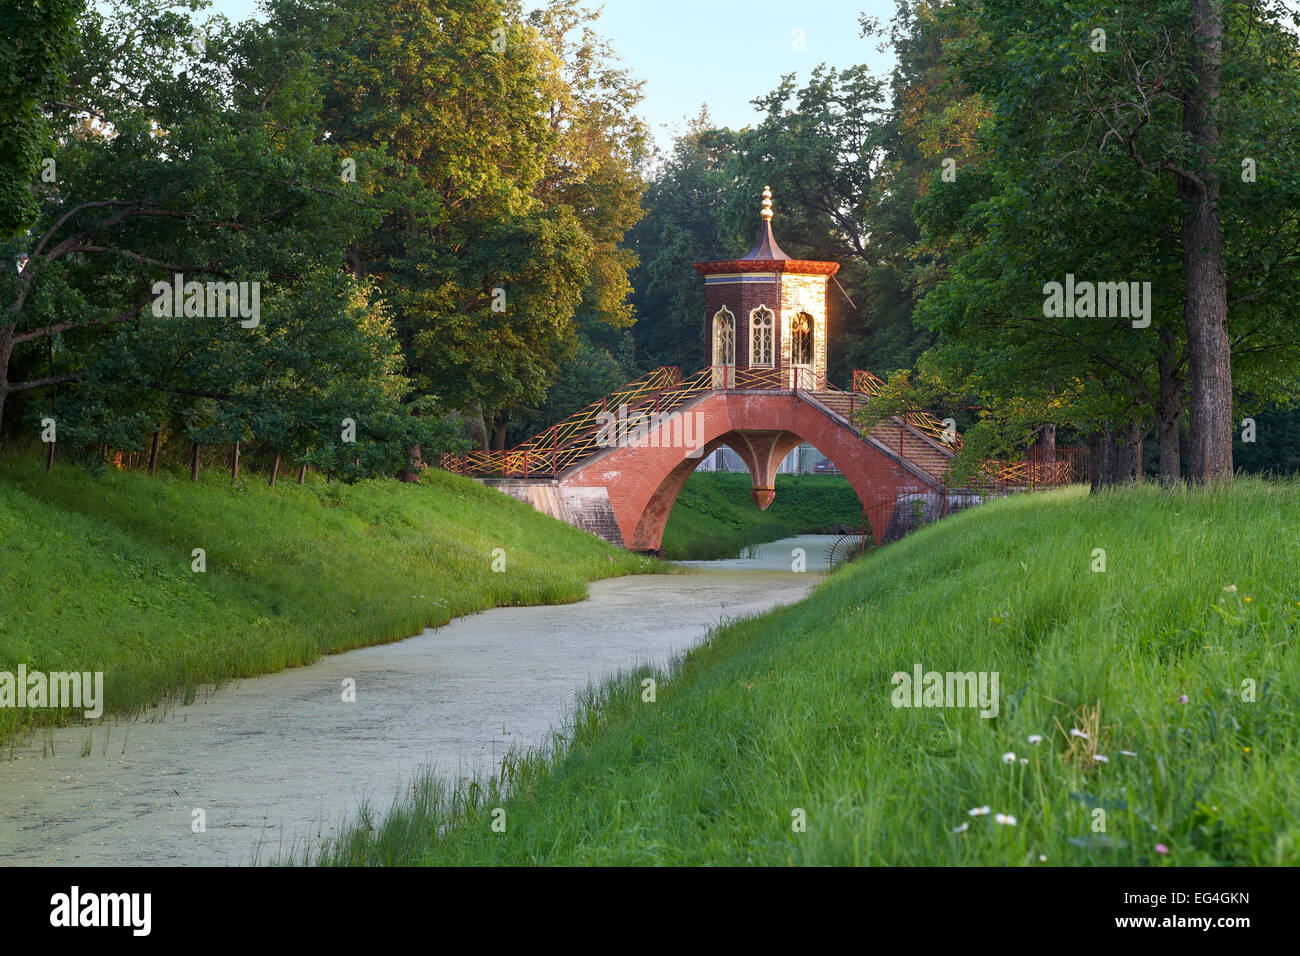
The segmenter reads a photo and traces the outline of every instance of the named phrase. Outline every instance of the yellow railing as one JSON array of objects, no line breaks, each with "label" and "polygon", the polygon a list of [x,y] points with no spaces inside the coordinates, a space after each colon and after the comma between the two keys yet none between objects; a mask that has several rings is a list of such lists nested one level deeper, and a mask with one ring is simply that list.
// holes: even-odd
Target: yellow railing
[{"label": "yellow railing", "polygon": [[[940,421],[922,409],[913,408],[898,414],[906,423],[934,440],[950,450],[956,450],[962,448],[962,439],[955,429],[950,430]],[[867,370],[858,369],[853,372],[853,391],[871,397],[877,397],[886,385],[884,381]]]},{"label": "yellow railing", "polygon": [[[466,475],[504,477],[553,476],[609,446],[610,424],[653,422],[652,415],[661,418],[700,394],[712,390],[764,390],[829,392],[848,397],[850,408],[863,396],[877,396],[885,383],[865,370],[854,371],[853,392],[843,392],[828,383],[824,374],[812,375],[811,370],[790,368],[740,368],[733,366],[708,366],[684,380],[678,368],[662,367],[632,382],[511,449],[441,455],[441,468]],[[894,417],[949,453],[962,445],[960,436],[949,442],[943,423],[919,409]]]},{"label": "yellow railing", "polygon": [[679,369],[664,366],[610,394],[510,450],[484,451],[441,455],[441,468],[465,475],[524,478],[541,475],[555,475],[609,445],[608,437],[613,423],[646,420],[651,415],[664,416],[698,393],[712,389],[712,369],[704,369],[684,382]]}]

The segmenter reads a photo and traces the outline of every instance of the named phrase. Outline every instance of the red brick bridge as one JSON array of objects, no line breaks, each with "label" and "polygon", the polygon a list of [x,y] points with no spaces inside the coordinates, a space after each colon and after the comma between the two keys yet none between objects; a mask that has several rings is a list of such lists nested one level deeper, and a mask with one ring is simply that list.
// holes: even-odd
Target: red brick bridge
[{"label": "red brick bridge", "polygon": [[[670,512],[684,483],[705,455],[724,444],[734,450],[750,470],[754,502],[764,510],[775,497],[774,477],[780,463],[800,442],[808,442],[833,462],[857,493],[874,541],[881,543],[901,534],[900,509],[915,513],[919,506],[930,520],[969,502],[970,496],[949,491],[945,479],[960,437],[920,410],[863,427],[854,420],[862,403],[879,391],[880,379],[856,371],[851,391],[841,391],[827,384],[827,288],[839,266],[835,263],[794,259],[781,251],[772,233],[771,192],[764,190],[759,238],[752,249],[739,259],[694,263],[705,284],[706,320],[713,361],[699,373],[684,379],[677,369],[662,368],[628,385],[515,448],[442,456],[442,468],[476,477],[534,505],[539,510],[635,551],[658,552]],[[1070,479],[1071,462],[1052,460],[1023,462],[998,476],[1002,483],[1057,484]]]},{"label": "red brick bridge", "polygon": [[[480,479],[550,515],[635,551],[658,552],[667,519],[681,489],[704,456],[725,444],[742,458],[751,476],[753,500],[763,510],[775,499],[775,471],[789,452],[805,440],[830,459],[856,490],[875,542],[891,540],[900,509],[917,500],[936,517],[961,505],[962,492],[948,488],[945,480],[955,446],[946,442],[942,424],[922,413],[891,417],[867,428],[855,422],[855,413],[874,392],[879,381],[861,371],[855,377],[860,387],[849,393],[826,386],[811,390],[785,386],[776,376],[709,368],[684,381],[675,369],[659,369],[512,450],[443,455],[442,467]],[[1069,479],[1070,461],[1024,462],[1020,483],[1057,484]]]}]

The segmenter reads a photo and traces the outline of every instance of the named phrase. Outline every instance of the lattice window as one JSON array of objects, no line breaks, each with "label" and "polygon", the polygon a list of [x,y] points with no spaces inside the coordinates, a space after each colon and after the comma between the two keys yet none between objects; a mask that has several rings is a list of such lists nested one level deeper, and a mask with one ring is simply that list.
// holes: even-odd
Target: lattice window
[{"label": "lattice window", "polygon": [[733,366],[735,362],[735,320],[734,316],[727,307],[723,306],[715,315],[713,319],[713,365],[718,366]]},{"label": "lattice window", "polygon": [[791,323],[791,364],[798,366],[811,366],[813,362],[813,334],[814,324],[811,316],[804,312],[800,312],[793,319]]},{"label": "lattice window", "polygon": [[750,312],[750,365],[757,367],[770,367],[774,365],[774,339],[775,317],[773,311],[764,306],[760,306]]}]

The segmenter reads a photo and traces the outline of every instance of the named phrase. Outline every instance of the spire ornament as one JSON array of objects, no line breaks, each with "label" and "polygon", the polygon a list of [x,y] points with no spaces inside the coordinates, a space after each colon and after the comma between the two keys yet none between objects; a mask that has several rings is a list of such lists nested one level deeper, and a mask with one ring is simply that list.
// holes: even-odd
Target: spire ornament
[{"label": "spire ornament", "polygon": [[762,207],[760,215],[763,220],[770,222],[773,216],[772,202],[771,199],[772,194],[769,186],[765,186],[762,195]]}]

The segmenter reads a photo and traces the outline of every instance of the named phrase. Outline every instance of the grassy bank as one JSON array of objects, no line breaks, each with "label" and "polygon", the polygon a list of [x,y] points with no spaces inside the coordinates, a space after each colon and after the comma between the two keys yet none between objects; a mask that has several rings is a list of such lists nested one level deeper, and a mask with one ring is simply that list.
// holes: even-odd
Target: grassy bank
[{"label": "grassy bank", "polygon": [[[588,580],[655,568],[657,563],[627,554],[469,480],[430,470],[418,486],[378,480],[347,486],[315,480],[269,487],[257,477],[231,488],[228,476],[211,471],[196,485],[181,475],[112,472],[93,477],[73,466],[57,466],[48,476],[39,461],[10,455],[0,466],[0,669],[104,671],[105,698],[112,710],[131,711],[175,693],[188,698],[199,685],[310,663],[325,654],[406,637],[455,617],[493,606],[571,602],[584,597]],[[68,717],[65,711],[0,708],[0,740],[27,722],[46,722]],[[206,572],[192,571],[196,548],[205,549]],[[493,550],[503,549],[505,571],[493,572]]]},{"label": "grassy bank", "polygon": [[[833,574],[807,601],[721,629],[658,685],[656,703],[643,703],[638,674],[593,693],[560,739],[560,756],[512,759],[502,781],[448,792],[424,779],[374,829],[356,828],[333,850],[332,862],[459,864],[856,864],[1131,865],[1300,863],[1300,653],[1300,588],[1291,554],[1300,531],[1300,485],[1244,481],[1231,490],[1166,494],[1146,486],[1090,499],[1078,490],[1018,496],[950,517]],[[971,708],[904,708],[891,705],[892,674],[923,670],[1000,673],[999,714],[984,720]],[[491,828],[496,806],[505,809],[506,832]],[[801,810],[807,831],[792,832]]]},{"label": "grassy bank", "polygon": [[839,523],[859,527],[862,505],[846,479],[838,475],[777,475],[775,499],[766,511],[759,511],[751,497],[751,479],[747,473],[697,472],[688,479],[670,516],[663,537],[663,556],[672,560],[707,560],[737,556],[746,546],[800,534],[813,533]]}]

